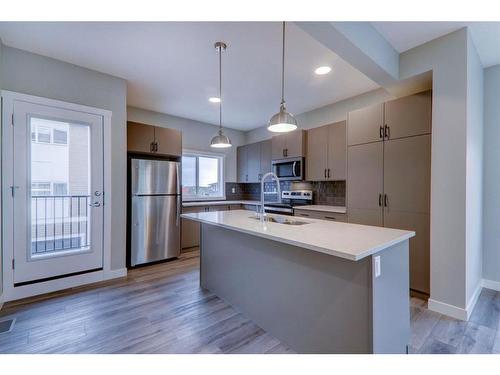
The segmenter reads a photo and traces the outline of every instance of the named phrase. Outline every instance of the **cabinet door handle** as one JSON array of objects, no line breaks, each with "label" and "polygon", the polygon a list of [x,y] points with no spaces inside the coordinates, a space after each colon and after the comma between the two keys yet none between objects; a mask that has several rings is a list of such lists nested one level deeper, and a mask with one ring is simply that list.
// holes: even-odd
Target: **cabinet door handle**
[{"label": "cabinet door handle", "polygon": [[327,170],[325,167],[324,172],[324,177],[326,180],[327,176]]},{"label": "cabinet door handle", "polygon": [[330,178],[330,168],[327,169],[328,172],[327,177]]},{"label": "cabinet door handle", "polygon": [[390,137],[390,127],[386,125],[385,126],[384,135],[386,139],[389,139]]},{"label": "cabinet door handle", "polygon": [[384,194],[384,207],[388,207],[388,201],[387,194]]},{"label": "cabinet door handle", "polygon": [[310,215],[302,213],[299,213],[300,216],[309,217]]},{"label": "cabinet door handle", "polygon": [[379,138],[382,139],[384,138],[384,127],[382,126],[380,126],[379,131]]},{"label": "cabinet door handle", "polygon": [[324,216],[325,219],[333,220],[337,220],[336,219],[335,217],[328,216]]},{"label": "cabinet door handle", "polygon": [[382,207],[382,194],[379,194],[378,201],[379,208],[380,207]]},{"label": "cabinet door handle", "polygon": [[150,145],[150,152],[153,152],[154,150],[154,142],[151,142]]}]

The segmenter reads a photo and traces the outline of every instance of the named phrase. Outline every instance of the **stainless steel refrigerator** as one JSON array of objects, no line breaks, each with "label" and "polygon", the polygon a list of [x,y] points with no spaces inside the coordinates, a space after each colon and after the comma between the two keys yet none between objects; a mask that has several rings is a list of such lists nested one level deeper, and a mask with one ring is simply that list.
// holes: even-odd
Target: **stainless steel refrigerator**
[{"label": "stainless steel refrigerator", "polygon": [[173,161],[132,158],[130,166],[130,190],[131,194],[130,205],[131,210],[130,225],[131,229],[130,238],[130,265],[134,266],[176,257],[180,254],[180,227],[181,196],[180,179],[180,163]]}]

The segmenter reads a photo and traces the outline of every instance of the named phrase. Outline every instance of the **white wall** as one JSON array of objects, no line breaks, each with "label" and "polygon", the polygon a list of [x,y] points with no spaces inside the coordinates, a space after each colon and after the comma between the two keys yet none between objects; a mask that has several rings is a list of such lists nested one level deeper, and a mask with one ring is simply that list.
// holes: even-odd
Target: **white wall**
[{"label": "white wall", "polygon": [[[339,121],[346,120],[346,116],[348,112],[374,104],[380,103],[395,98],[383,89],[378,89],[357,96],[334,103],[311,111],[296,115],[299,128],[304,129],[308,129],[317,127]],[[271,138],[272,133],[268,131],[267,125],[250,131],[246,133],[246,143],[251,143]]]},{"label": "white wall", "polygon": [[483,277],[488,280],[500,282],[500,165],[500,65],[498,65],[484,69],[484,168],[483,213]]},{"label": "white wall", "polygon": [[119,269],[125,267],[126,243],[126,84],[125,80],[67,63],[10,47],[4,46],[0,69],[0,74],[2,78],[2,89],[84,105],[91,106],[112,111],[112,129],[111,152],[112,156],[111,167],[112,200],[113,212],[111,231],[112,245],[111,269]]},{"label": "white wall", "polygon": [[481,285],[482,273],[482,215],[483,183],[483,68],[469,32],[467,38],[467,134],[466,195],[466,303],[470,303],[476,290]]},{"label": "white wall", "polygon": [[[217,126],[171,115],[132,107],[127,107],[127,119],[131,121],[155,125],[180,130],[183,134],[183,148],[192,150],[214,152],[214,149],[209,146],[211,138],[219,132]],[[217,153],[222,153],[226,155],[225,162],[225,180],[228,182],[236,182],[237,178],[236,169],[236,147],[245,143],[245,133],[237,130],[229,129],[224,129],[224,133],[230,138],[233,145],[230,149],[223,151],[217,151]]]},{"label": "white wall", "polygon": [[[482,127],[480,115],[481,99],[476,97],[482,84],[478,81],[481,69],[470,41],[467,29],[462,29],[414,48],[400,55],[400,78],[403,79],[432,70],[433,74],[433,127],[432,150],[431,191],[431,298],[429,307],[443,311],[450,308],[454,311],[465,313],[472,291],[476,287],[477,273],[481,250],[478,235],[481,230],[481,221],[475,222],[479,213],[477,206],[481,199],[481,172],[476,171],[481,168]],[[469,213],[473,219],[466,219]]]}]

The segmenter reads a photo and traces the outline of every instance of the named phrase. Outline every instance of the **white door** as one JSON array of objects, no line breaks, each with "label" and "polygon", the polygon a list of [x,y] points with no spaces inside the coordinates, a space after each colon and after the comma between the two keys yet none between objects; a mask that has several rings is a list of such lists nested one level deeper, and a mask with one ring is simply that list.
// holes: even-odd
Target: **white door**
[{"label": "white door", "polygon": [[14,99],[4,111],[13,111],[13,125],[4,127],[4,148],[6,159],[4,165],[11,165],[12,180],[11,191],[12,204],[8,214],[13,218],[4,222],[12,232],[14,285],[45,280],[100,269],[103,265],[103,116],[46,105],[31,103],[27,100]]}]

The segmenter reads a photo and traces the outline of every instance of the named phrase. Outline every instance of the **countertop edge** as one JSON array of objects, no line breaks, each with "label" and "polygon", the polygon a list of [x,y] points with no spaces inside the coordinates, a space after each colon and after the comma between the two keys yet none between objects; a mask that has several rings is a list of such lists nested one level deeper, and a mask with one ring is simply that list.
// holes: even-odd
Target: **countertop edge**
[{"label": "countertop edge", "polygon": [[195,221],[202,223],[229,229],[242,233],[248,234],[276,241],[322,253],[353,261],[358,261],[399,243],[410,239],[415,236],[415,232],[411,231],[408,233],[388,242],[366,250],[360,254],[356,255],[348,254],[334,250],[327,249],[304,243],[286,239],[284,238],[250,230],[221,223],[216,223],[212,221],[193,217],[188,213],[186,214],[181,214],[182,218]]}]

